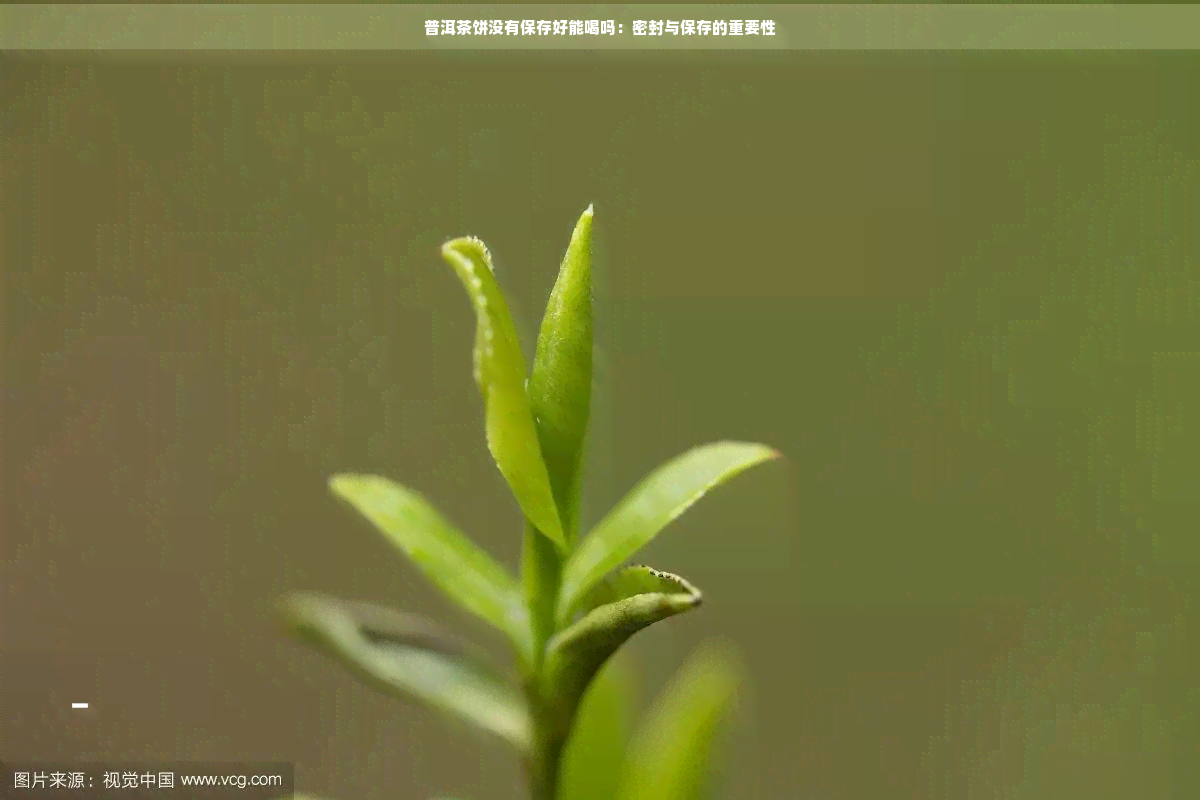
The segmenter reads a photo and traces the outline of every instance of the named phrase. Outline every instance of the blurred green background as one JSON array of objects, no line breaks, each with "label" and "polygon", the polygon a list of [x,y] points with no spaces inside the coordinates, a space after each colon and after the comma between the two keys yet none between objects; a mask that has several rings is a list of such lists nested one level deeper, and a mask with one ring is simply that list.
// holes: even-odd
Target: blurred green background
[{"label": "blurred green background", "polygon": [[[521,797],[518,765],[502,747],[358,685],[335,664],[281,636],[270,609],[275,597],[297,587],[388,603],[441,618],[496,649],[491,633],[444,602],[402,558],[332,501],[323,484],[332,471],[376,471],[420,490],[500,559],[517,564],[520,517],[487,453],[469,364],[474,322],[461,288],[435,251],[444,239],[473,233],[489,244],[528,349],[575,218],[594,201],[598,372],[584,524],[593,522],[651,467],[715,437],[766,441],[788,457],[733,482],[672,525],[643,559],[693,580],[707,595],[703,609],[638,636],[631,647],[650,697],[699,641],[720,635],[741,647],[753,678],[753,715],[728,792],[734,798],[1196,797],[1200,655],[1194,631],[1200,495],[1200,63],[1193,54],[778,53],[670,57],[483,54],[124,62],[4,61],[4,703],[0,747],[7,759],[114,758],[296,761],[298,788],[335,798]],[[93,703],[87,715],[58,710],[83,696]]]}]

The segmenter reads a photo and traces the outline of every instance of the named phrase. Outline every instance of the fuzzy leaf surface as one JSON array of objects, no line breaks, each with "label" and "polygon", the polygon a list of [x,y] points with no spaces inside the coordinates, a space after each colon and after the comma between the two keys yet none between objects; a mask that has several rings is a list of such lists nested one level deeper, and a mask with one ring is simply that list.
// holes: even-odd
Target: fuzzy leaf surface
[{"label": "fuzzy leaf surface", "polygon": [[547,649],[547,684],[557,705],[567,714],[572,711],[597,672],[625,641],[642,629],[654,623],[696,607],[701,603],[701,593],[681,577],[643,566],[631,566],[612,575],[593,590],[587,598],[580,618],[549,641]]},{"label": "fuzzy leaf surface", "polygon": [[512,575],[448,521],[420,494],[383,477],[371,475],[341,474],[330,479],[329,484],[333,493],[358,511],[403,552],[451,599],[506,633],[521,653],[529,647],[529,626],[519,586]]},{"label": "fuzzy leaf surface", "polygon": [[297,593],[285,599],[279,608],[291,631],[338,659],[365,682],[390,695],[415,700],[454,715],[503,738],[524,752],[530,744],[530,723],[528,710],[521,694],[489,666],[483,654],[442,631],[438,626],[421,618],[369,604],[343,601],[315,593]]},{"label": "fuzzy leaf surface", "polygon": [[755,465],[778,456],[776,451],[761,444],[721,441],[692,449],[659,467],[639,484],[585,536],[565,563],[557,607],[557,621],[563,625],[573,614],[586,593],[607,574],[650,542],[666,525],[679,516],[710,490]]},{"label": "fuzzy leaf surface", "polygon": [[489,253],[481,241],[471,236],[448,241],[441,248],[442,256],[454,270],[466,290],[476,314],[476,331],[474,351],[474,376],[484,398],[486,435],[489,450],[524,514],[544,535],[565,549],[565,541],[526,387],[526,366],[517,332],[506,301],[495,278]]},{"label": "fuzzy leaf surface", "polygon": [[569,541],[573,536],[577,511],[579,472],[590,411],[593,358],[593,325],[591,263],[591,236],[593,209],[589,205],[575,226],[542,320],[528,390],[541,445],[560,516]]}]

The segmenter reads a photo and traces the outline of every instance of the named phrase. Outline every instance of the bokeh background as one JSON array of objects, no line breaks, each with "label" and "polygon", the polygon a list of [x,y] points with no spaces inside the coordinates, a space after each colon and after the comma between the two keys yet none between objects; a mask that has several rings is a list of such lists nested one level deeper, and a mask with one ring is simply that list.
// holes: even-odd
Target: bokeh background
[{"label": "bokeh background", "polygon": [[280,593],[305,588],[392,604],[443,619],[499,652],[491,633],[444,602],[410,565],[330,499],[323,482],[333,471],[376,471],[419,489],[505,563],[517,565],[520,517],[487,453],[469,362],[474,322],[461,288],[435,251],[444,239],[470,233],[487,241],[529,347],[574,220],[594,201],[598,372],[584,523],[593,522],[649,469],[690,446],[720,437],[767,441],[788,457],[734,481],[673,524],[643,557],[705,589],[704,608],[644,632],[630,645],[649,699],[698,642],[721,636],[740,647],[752,676],[752,711],[727,796],[743,798],[1184,798],[1197,796],[1200,637],[1194,633],[1200,482],[1200,61],[1187,54],[779,53],[611,57],[493,54],[203,60],[4,60],[3,683],[0,750],[7,759],[113,758],[295,761],[298,788],[334,798],[520,797],[520,774],[511,754],[420,709],[381,697],[279,632],[271,606]]}]

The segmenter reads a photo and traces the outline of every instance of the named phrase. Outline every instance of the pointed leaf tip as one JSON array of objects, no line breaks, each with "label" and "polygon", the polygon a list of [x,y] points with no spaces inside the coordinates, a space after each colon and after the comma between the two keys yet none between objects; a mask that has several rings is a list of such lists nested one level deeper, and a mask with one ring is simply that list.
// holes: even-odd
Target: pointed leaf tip
[{"label": "pointed leaf tip", "polygon": [[523,513],[538,529],[561,548],[566,547],[562,527],[542,452],[526,386],[526,364],[508,305],[495,278],[490,254],[482,241],[474,237],[464,237],[446,242],[442,247],[442,256],[454,270],[470,299],[476,316],[476,331],[473,364],[475,378],[484,400],[486,437],[493,458],[513,493]]},{"label": "pointed leaf tip", "polygon": [[591,266],[591,209],[590,205],[574,228],[548,301],[539,332],[534,362],[528,386],[529,397],[537,425],[538,435],[561,520],[570,539],[574,532],[580,467],[590,412],[593,364],[593,324]]},{"label": "pointed leaf tip", "polygon": [[658,468],[628,493],[615,508],[606,515],[580,543],[564,565],[563,578],[558,601],[557,618],[560,624],[569,619],[586,593],[607,574],[650,542],[663,528],[711,490],[753,466],[775,458],[778,452],[762,444],[730,441],[720,441],[692,449]]}]

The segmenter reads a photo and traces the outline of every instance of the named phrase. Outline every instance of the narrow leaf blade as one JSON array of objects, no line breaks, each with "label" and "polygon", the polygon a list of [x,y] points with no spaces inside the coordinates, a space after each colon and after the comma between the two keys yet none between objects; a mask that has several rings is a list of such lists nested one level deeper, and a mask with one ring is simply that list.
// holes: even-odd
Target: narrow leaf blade
[{"label": "narrow leaf blade", "polygon": [[711,780],[716,745],[736,699],[743,672],[738,660],[729,652],[707,646],[688,661],[648,712],[632,739],[616,800],[701,800]]},{"label": "narrow leaf blade", "polygon": [[414,562],[427,576],[455,602],[507,633],[519,650],[528,646],[528,622],[518,585],[514,577],[450,523],[421,495],[380,476],[343,474],[331,477],[329,484],[333,493],[358,511]]},{"label": "narrow leaf blade", "polygon": [[593,334],[591,263],[591,234],[593,210],[590,205],[577,222],[566,251],[541,324],[528,390],[542,450],[562,522],[571,540],[575,523],[578,475],[589,418],[592,380]]},{"label": "narrow leaf blade", "polygon": [[749,468],[779,455],[775,450],[761,444],[722,441],[692,449],[655,470],[637,486],[584,538],[565,564],[558,605],[558,620],[564,623],[585,594],[605,575],[649,543],[664,527],[712,489]]},{"label": "narrow leaf blade", "polygon": [[546,683],[554,702],[563,714],[571,714],[596,673],[621,645],[636,633],[654,623],[696,607],[701,603],[701,593],[683,578],[638,564],[617,572],[591,592],[586,600],[582,617],[551,639],[547,646]]},{"label": "narrow leaf blade", "polygon": [[362,680],[390,695],[415,700],[457,716],[508,741],[523,752],[529,746],[529,713],[521,694],[488,667],[479,652],[441,632],[437,626],[422,619],[364,603],[350,603],[315,593],[297,593],[285,599],[279,609],[292,632],[337,658]]},{"label": "narrow leaf blade", "polygon": [[613,800],[633,727],[636,684],[635,675],[625,659],[618,654],[611,659],[592,681],[580,704],[564,749],[560,774],[560,793],[562,800]]},{"label": "narrow leaf blade", "polygon": [[477,321],[474,356],[474,375],[484,397],[486,435],[490,452],[525,515],[545,535],[561,547],[566,546],[526,388],[526,367],[519,340],[507,303],[495,279],[489,253],[481,241],[471,236],[449,241],[442,246],[442,256],[455,271],[471,299]]}]

